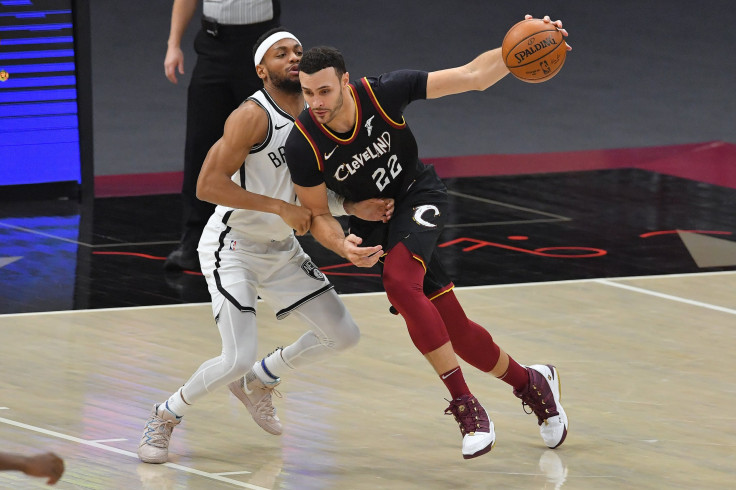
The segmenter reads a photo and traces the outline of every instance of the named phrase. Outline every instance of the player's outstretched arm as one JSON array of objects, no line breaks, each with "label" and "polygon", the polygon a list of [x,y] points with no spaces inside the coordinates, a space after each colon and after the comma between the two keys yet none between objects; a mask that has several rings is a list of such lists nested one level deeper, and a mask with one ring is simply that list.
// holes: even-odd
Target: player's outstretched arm
[{"label": "player's outstretched arm", "polygon": [[326,185],[323,183],[312,187],[304,187],[295,184],[296,193],[302,206],[310,210],[312,214],[312,222],[310,230],[313,236],[324,246],[359,267],[372,267],[377,262],[382,250],[382,246],[368,247],[360,247],[362,239],[352,234],[346,237],[339,222],[331,214],[328,206]]},{"label": "player's outstretched arm", "polygon": [[430,72],[427,81],[427,99],[433,99],[449,95],[473,91],[483,91],[500,80],[510,72],[503,62],[501,54],[501,47],[483,53],[467,64],[459,67]]},{"label": "player's outstretched arm", "polygon": [[[432,99],[454,94],[462,93],[470,91],[483,91],[496,83],[510,72],[503,61],[500,47],[483,53],[468,64],[458,67],[428,73],[427,88],[427,99]],[[562,22],[558,20],[554,22],[546,15],[542,20],[554,24],[565,37],[568,31],[562,28]],[[528,14],[525,19],[532,18]]]}]

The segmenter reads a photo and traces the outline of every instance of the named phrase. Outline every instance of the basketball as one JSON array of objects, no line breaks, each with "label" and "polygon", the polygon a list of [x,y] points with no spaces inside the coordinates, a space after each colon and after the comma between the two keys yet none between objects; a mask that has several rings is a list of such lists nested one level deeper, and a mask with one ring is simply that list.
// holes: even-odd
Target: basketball
[{"label": "basketball", "polygon": [[533,83],[539,83],[549,80],[557,74],[565,62],[567,47],[562,34],[553,23],[547,23],[540,19],[533,18],[521,21],[511,27],[505,36],[502,43],[502,56],[505,64],[514,76],[526,82]]}]

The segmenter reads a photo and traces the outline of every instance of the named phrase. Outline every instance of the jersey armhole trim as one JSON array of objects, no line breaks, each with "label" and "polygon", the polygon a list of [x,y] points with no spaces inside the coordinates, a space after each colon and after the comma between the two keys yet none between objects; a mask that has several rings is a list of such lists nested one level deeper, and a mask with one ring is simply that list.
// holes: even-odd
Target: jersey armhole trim
[{"label": "jersey armhole trim", "polygon": [[267,135],[264,141],[252,147],[248,154],[253,154],[260,151],[268,145],[273,135],[273,124],[270,113],[262,103],[255,98],[249,97],[246,101],[252,101],[262,108],[266,114],[268,119],[268,126]]},{"label": "jersey armhole trim", "polygon": [[404,118],[402,115],[402,121],[399,123],[390,118],[381,105],[377,99],[366,77],[362,77],[361,81],[372,103],[377,110],[381,116],[388,124],[397,129],[402,129],[407,126]]},{"label": "jersey armhole trim", "polygon": [[324,162],[315,142],[311,137],[302,123],[299,119],[295,119],[295,125],[299,131],[304,137],[310,146],[317,162],[317,167],[320,172],[324,172]]}]

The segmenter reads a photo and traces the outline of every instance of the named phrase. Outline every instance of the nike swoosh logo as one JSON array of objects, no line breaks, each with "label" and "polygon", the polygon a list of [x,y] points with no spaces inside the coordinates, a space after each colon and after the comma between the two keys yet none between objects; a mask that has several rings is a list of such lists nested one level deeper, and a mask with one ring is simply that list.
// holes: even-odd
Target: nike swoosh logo
[{"label": "nike swoosh logo", "polygon": [[446,379],[461,368],[458,368],[460,367],[456,368],[450,372],[443,375],[441,377],[443,380]]},{"label": "nike swoosh logo", "polygon": [[325,160],[330,158],[335,151],[338,147],[337,144],[330,153],[325,153],[324,156]]},{"label": "nike swoosh logo", "polygon": [[291,123],[286,123],[280,126],[275,126],[275,130],[279,130],[289,125]]}]

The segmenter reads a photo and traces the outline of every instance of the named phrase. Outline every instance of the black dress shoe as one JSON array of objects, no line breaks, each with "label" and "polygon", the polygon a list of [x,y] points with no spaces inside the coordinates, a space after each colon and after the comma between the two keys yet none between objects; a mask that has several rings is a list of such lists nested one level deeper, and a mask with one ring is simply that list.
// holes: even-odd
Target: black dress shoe
[{"label": "black dress shoe", "polygon": [[164,269],[169,270],[183,270],[200,271],[201,269],[199,262],[197,251],[180,247],[170,253],[164,263]]}]

